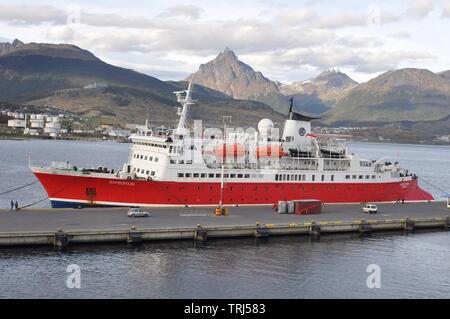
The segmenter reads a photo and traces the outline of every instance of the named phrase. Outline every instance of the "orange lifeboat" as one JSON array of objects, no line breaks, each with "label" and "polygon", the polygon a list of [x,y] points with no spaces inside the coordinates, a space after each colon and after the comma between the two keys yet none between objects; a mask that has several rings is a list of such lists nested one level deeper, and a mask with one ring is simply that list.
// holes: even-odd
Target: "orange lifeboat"
[{"label": "orange lifeboat", "polygon": [[221,144],[223,145],[217,147],[215,151],[216,158],[217,157],[225,157],[223,156],[230,157],[240,157],[245,156],[245,146],[241,144],[233,143],[235,144]]},{"label": "orange lifeboat", "polygon": [[283,155],[283,150],[281,146],[279,145],[270,145],[266,146],[261,146],[257,147],[257,157],[260,158],[281,158]]}]

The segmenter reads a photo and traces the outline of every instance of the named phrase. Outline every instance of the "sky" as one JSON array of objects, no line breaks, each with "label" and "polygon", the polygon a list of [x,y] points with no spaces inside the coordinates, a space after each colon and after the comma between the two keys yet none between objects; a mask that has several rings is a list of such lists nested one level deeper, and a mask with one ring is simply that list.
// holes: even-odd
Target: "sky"
[{"label": "sky", "polygon": [[450,0],[407,0],[375,1],[349,0],[229,0],[225,1],[203,0],[168,1],[146,0],[137,1],[99,0],[72,0],[8,1],[0,0],[0,41],[10,41],[17,38],[24,42],[69,43],[90,51],[106,62],[138,71],[165,80],[181,80],[196,71],[201,63],[206,63],[227,47],[233,50],[241,60],[271,79],[285,83],[300,81],[316,76],[324,70],[336,69],[346,73],[358,82],[364,82],[388,70],[409,67],[426,68],[436,73],[450,69],[450,43],[448,39],[450,27]]}]

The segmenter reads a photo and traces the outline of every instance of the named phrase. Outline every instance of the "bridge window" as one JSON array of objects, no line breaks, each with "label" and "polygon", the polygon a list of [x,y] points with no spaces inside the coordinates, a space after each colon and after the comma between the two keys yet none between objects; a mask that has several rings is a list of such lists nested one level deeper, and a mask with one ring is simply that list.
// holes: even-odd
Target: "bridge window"
[{"label": "bridge window", "polygon": [[279,180],[279,176],[277,173],[275,176],[275,181],[278,181]]},{"label": "bridge window", "polygon": [[346,179],[350,179],[350,175],[346,175],[345,177]]},{"label": "bridge window", "polygon": [[250,174],[246,174],[245,173],[244,178],[250,178]]},{"label": "bridge window", "polygon": [[190,178],[191,176],[191,174],[190,173],[186,173],[185,176],[186,178]]},{"label": "bridge window", "polygon": [[149,170],[147,170],[146,173],[147,176],[149,174]]},{"label": "bridge window", "polygon": [[159,160],[158,156],[157,158],[156,156],[154,159],[155,162],[158,162]]},{"label": "bridge window", "polygon": [[178,173],[178,178],[183,178],[184,177],[184,173]]},{"label": "bridge window", "polygon": [[312,181],[315,181],[315,175],[313,173],[312,177]]},{"label": "bridge window", "polygon": [[334,181],[334,175],[331,175],[331,181]]},{"label": "bridge window", "polygon": [[151,174],[151,176],[154,176],[155,175],[155,171],[152,171]]},{"label": "bridge window", "polygon": [[325,175],[321,175],[321,181],[324,181],[325,179]]},{"label": "bridge window", "polygon": [[193,176],[195,178],[199,178],[199,173],[194,173]]},{"label": "bridge window", "polygon": [[359,175],[359,179],[363,179],[363,175]]},{"label": "bridge window", "polygon": [[207,176],[210,178],[214,178],[214,174],[211,173]]},{"label": "bridge window", "polygon": [[216,178],[221,178],[221,174],[216,174]]},{"label": "bridge window", "polygon": [[238,174],[237,177],[239,178],[243,178],[243,174]]},{"label": "bridge window", "polygon": [[206,176],[206,174],[205,173],[201,173],[201,178],[205,178]]}]

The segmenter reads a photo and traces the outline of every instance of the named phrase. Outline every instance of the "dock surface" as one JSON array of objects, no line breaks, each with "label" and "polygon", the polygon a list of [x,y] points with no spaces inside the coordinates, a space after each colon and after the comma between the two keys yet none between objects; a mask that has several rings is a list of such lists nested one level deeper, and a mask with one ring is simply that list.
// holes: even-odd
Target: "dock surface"
[{"label": "dock surface", "polygon": [[50,244],[55,241],[54,235],[60,228],[68,237],[70,242],[97,242],[130,240],[130,231],[137,234],[137,240],[166,239],[182,239],[195,238],[198,225],[205,229],[204,233],[209,237],[226,237],[243,236],[260,233],[280,235],[311,233],[316,223],[315,231],[330,232],[345,232],[378,229],[383,230],[411,228],[415,226],[444,227],[448,226],[450,211],[444,202],[429,202],[431,203],[378,204],[378,214],[369,215],[361,212],[362,205],[332,204],[323,205],[321,215],[297,215],[279,214],[270,207],[265,206],[253,207],[230,207],[228,216],[214,216],[214,208],[149,208],[150,217],[138,218],[127,217],[127,208],[44,209],[12,211],[4,210],[0,211],[0,245],[33,244]]}]

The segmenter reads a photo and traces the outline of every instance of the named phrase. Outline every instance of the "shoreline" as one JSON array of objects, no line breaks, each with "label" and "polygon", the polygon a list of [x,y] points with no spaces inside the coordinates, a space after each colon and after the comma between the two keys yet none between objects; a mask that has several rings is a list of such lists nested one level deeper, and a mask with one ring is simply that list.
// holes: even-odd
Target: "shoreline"
[{"label": "shoreline", "polygon": [[[68,141],[91,142],[114,142],[128,144],[128,139],[100,138],[102,137],[86,137],[82,136],[72,137],[63,137],[53,138],[45,136],[32,136],[16,135],[12,136],[6,135],[0,135],[0,141],[33,141],[37,140],[60,141]],[[450,147],[450,143],[415,143],[404,141],[397,141],[363,140],[356,139],[356,140],[351,139],[346,142],[351,143],[369,144],[390,145],[399,145],[422,146],[433,146]]]}]

